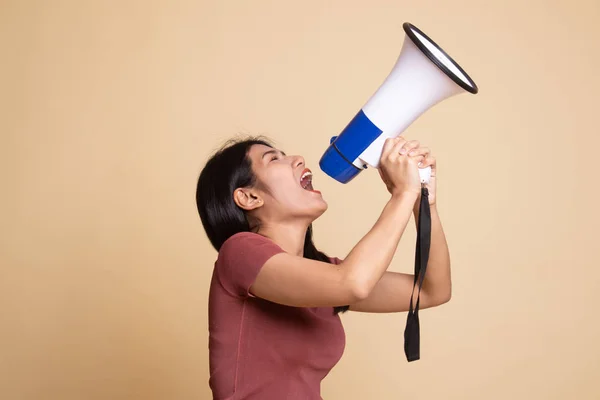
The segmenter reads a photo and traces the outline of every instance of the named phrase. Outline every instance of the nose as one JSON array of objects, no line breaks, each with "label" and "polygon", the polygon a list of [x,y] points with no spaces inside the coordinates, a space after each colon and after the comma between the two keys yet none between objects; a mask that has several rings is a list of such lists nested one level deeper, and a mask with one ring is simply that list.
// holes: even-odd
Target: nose
[{"label": "nose", "polygon": [[296,168],[300,166],[304,166],[305,164],[305,159],[301,156],[297,155],[299,156],[294,156],[293,161],[293,166]]}]

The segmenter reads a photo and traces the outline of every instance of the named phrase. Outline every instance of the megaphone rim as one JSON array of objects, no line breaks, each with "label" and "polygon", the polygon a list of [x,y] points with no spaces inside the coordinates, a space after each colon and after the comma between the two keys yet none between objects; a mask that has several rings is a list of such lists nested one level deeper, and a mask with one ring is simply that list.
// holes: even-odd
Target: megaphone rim
[{"label": "megaphone rim", "polygon": [[[472,94],[478,93],[478,88],[476,84],[473,80],[460,65],[435,42],[426,34],[410,22],[404,22],[403,27],[406,34],[417,47],[439,68],[451,79],[461,87]],[[436,57],[431,52],[417,37],[413,31],[413,30],[417,32],[425,38],[453,63],[456,68],[466,77],[470,85],[467,84],[454,73]]]}]

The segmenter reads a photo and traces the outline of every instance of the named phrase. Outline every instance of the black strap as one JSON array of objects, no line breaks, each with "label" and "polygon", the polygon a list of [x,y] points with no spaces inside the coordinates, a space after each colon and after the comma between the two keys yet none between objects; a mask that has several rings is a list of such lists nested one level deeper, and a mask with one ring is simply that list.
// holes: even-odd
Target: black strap
[{"label": "black strap", "polygon": [[[428,198],[428,189],[422,185],[420,204],[420,208],[417,226],[417,238],[415,256],[415,268],[413,289],[411,294],[410,305],[404,335],[405,342],[404,347],[405,353],[408,361],[420,360],[420,328],[418,315],[421,289],[425,275],[429,256],[431,237],[431,216]],[[418,280],[419,286],[416,304],[413,311],[413,296],[417,282]]]}]

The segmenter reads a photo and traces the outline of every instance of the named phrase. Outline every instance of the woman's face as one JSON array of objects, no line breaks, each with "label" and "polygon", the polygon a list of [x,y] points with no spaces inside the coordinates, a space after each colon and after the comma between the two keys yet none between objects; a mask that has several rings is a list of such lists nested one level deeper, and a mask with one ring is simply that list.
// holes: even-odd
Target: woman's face
[{"label": "woman's face", "polygon": [[306,167],[304,158],[300,156],[288,156],[282,151],[263,145],[253,145],[248,154],[252,164],[252,168],[257,180],[255,187],[250,190],[250,196],[254,195],[259,198],[258,204],[264,217],[275,218],[279,221],[290,218],[307,217],[312,221],[322,214],[327,208],[327,204],[319,191],[313,189],[312,182],[312,172]]}]

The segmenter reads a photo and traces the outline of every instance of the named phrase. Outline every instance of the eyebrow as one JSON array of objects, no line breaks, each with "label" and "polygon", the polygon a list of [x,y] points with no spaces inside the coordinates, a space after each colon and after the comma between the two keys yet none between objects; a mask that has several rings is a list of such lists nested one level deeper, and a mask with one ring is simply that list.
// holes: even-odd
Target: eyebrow
[{"label": "eyebrow", "polygon": [[264,159],[264,158],[267,154],[280,153],[284,156],[286,156],[286,154],[285,152],[274,149],[264,152],[261,158]]}]

